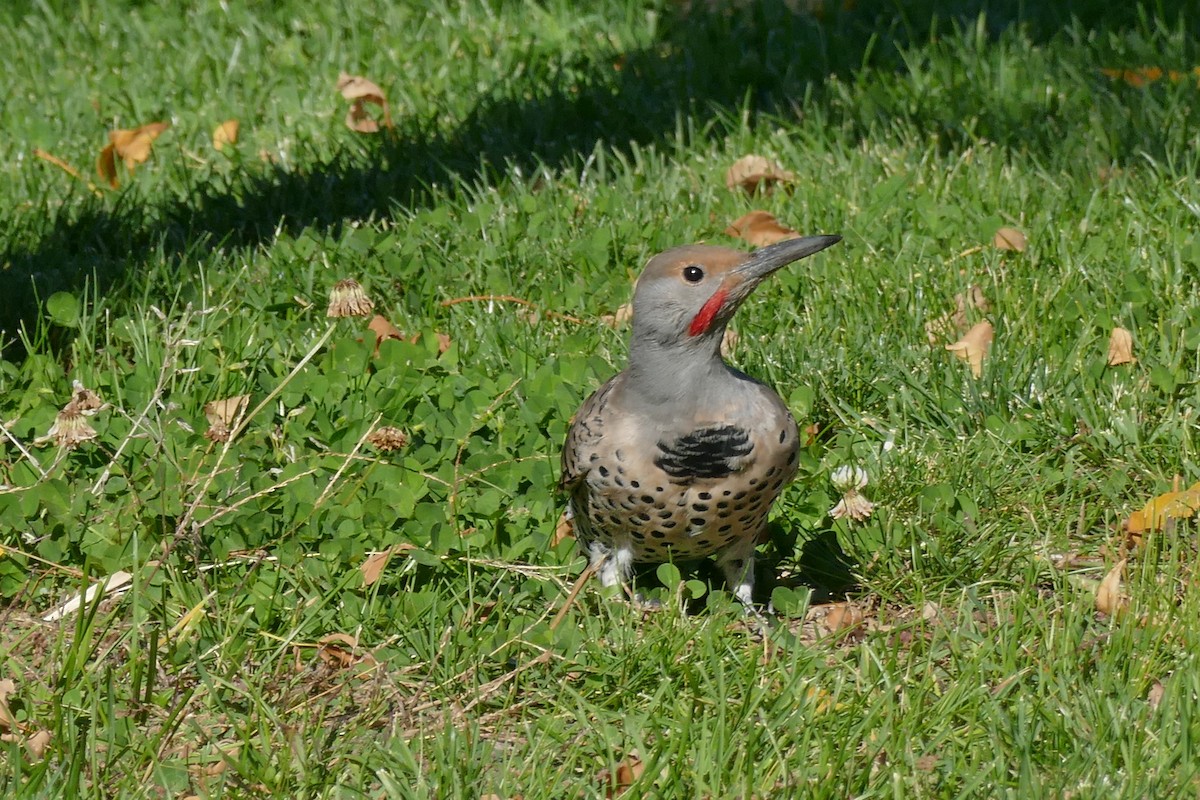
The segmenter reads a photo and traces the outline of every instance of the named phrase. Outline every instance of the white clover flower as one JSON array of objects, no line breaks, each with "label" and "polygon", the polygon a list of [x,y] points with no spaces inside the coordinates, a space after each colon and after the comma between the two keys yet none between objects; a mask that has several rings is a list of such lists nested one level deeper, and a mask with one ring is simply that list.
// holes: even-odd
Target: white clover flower
[{"label": "white clover flower", "polygon": [[868,485],[868,475],[865,469],[858,467],[842,466],[832,472],[831,481],[836,489],[842,494],[842,498],[829,512],[834,519],[848,517],[856,521],[866,520],[873,511],[875,505],[861,494],[860,490]]},{"label": "white clover flower", "polygon": [[859,467],[841,466],[833,471],[831,475],[831,481],[836,489],[843,494],[864,488],[868,483],[868,475],[865,469]]}]

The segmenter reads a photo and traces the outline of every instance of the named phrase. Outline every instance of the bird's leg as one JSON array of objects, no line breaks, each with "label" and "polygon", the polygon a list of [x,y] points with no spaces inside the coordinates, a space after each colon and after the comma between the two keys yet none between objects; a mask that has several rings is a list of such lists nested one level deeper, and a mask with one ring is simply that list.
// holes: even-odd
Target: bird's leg
[{"label": "bird's leg", "polygon": [[717,557],[717,564],[722,570],[728,587],[739,601],[749,610],[753,610],[753,599],[755,537],[745,537],[732,545]]}]

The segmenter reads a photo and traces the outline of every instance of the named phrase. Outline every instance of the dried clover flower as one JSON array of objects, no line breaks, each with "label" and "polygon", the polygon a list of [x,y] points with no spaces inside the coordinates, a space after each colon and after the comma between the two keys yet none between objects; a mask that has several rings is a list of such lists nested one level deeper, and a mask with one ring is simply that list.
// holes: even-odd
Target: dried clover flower
[{"label": "dried clover flower", "polygon": [[54,424],[46,435],[35,440],[38,445],[53,441],[60,448],[73,449],[82,443],[96,438],[97,433],[86,420],[84,413],[72,407],[73,403],[69,403],[67,407],[58,412]]},{"label": "dried clover flower", "polygon": [[79,381],[75,380],[72,385],[72,398],[66,407],[81,413],[90,415],[104,406],[100,397],[94,392],[88,389]]},{"label": "dried clover flower", "polygon": [[327,316],[335,318],[354,316],[366,316],[371,314],[374,308],[374,304],[357,281],[350,279],[344,279],[336,283],[330,292]]},{"label": "dried clover flower", "polygon": [[408,444],[408,436],[397,427],[385,426],[375,430],[367,437],[367,441],[383,452],[389,452],[400,449]]}]

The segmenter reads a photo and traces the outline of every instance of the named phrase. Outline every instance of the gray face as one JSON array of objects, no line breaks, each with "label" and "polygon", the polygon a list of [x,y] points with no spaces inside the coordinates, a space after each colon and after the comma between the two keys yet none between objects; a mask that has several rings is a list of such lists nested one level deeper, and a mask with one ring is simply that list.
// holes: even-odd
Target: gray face
[{"label": "gray face", "polygon": [[816,236],[784,241],[748,254],[728,248],[704,245],[688,245],[671,249],[651,259],[638,281],[633,302],[635,339],[665,346],[688,345],[694,340],[719,335],[740,304],[764,278],[790,263],[826,248],[840,240],[838,236]]},{"label": "gray face", "polygon": [[633,303],[635,336],[665,345],[675,342],[685,342],[691,337],[689,330],[694,319],[721,288],[727,276],[746,260],[748,254],[728,248],[702,245],[686,245],[669,250],[651,259],[637,282]]}]

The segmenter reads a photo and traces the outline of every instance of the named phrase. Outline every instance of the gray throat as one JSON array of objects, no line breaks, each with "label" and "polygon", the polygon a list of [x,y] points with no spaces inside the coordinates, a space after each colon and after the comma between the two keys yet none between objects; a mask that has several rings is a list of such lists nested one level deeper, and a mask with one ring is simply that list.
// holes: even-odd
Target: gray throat
[{"label": "gray throat", "polygon": [[664,343],[635,335],[631,344],[625,384],[627,399],[636,410],[653,418],[674,421],[696,417],[699,410],[719,402],[722,397],[738,390],[733,386],[740,382],[741,374],[731,369],[720,356],[720,346],[724,331],[723,325],[700,336]]}]

